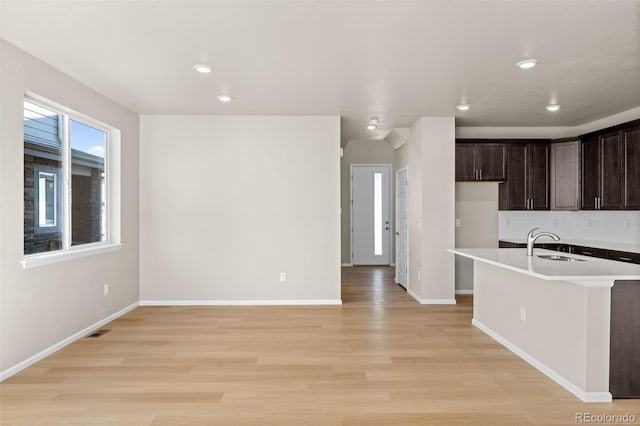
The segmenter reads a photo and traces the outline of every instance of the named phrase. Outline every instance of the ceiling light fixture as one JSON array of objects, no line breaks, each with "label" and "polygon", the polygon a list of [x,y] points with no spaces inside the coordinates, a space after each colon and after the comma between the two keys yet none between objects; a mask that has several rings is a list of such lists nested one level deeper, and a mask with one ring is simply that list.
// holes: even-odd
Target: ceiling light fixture
[{"label": "ceiling light fixture", "polygon": [[369,130],[373,130],[377,129],[379,121],[380,120],[376,117],[371,117],[368,123],[367,128]]},{"label": "ceiling light fixture", "polygon": [[545,107],[546,110],[550,112],[554,112],[558,111],[561,107],[561,105],[555,104],[550,104]]},{"label": "ceiling light fixture", "polygon": [[460,111],[468,111],[470,109],[470,105],[466,104],[461,104],[456,106],[456,109]]},{"label": "ceiling light fixture", "polygon": [[217,96],[217,99],[221,102],[225,103],[229,103],[232,99],[232,98],[230,95],[226,94],[221,94]]},{"label": "ceiling light fixture", "polygon": [[205,74],[209,73],[212,71],[212,67],[210,65],[204,64],[196,64],[195,66],[194,64],[194,69],[200,73]]},{"label": "ceiling light fixture", "polygon": [[534,59],[526,59],[520,61],[516,63],[516,66],[521,69],[530,69],[536,66],[538,62],[538,60]]}]

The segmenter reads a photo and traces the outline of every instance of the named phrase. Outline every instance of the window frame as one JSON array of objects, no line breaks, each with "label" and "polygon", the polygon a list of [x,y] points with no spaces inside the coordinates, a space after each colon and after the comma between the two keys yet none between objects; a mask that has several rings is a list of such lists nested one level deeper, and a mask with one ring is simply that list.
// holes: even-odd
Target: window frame
[{"label": "window frame", "polygon": [[51,166],[40,164],[36,164],[34,167],[34,232],[37,234],[61,232],[62,204],[59,205],[55,202],[54,214],[55,220],[53,225],[48,226],[40,224],[40,216],[39,212],[40,208],[40,202],[39,198],[40,194],[39,179],[41,173],[45,173],[54,176],[55,181],[54,190],[54,196],[56,199],[62,195],[62,178],[60,170]]},{"label": "window frame", "polygon": [[[23,100],[47,109],[59,114],[60,120],[59,130],[60,134],[62,155],[61,174],[57,179],[62,201],[57,217],[56,231],[52,230],[49,232],[61,232],[62,236],[61,250],[30,254],[24,254],[24,238],[23,242],[23,258],[21,262],[24,269],[58,262],[122,249],[123,245],[120,236],[120,193],[119,188],[113,188],[120,183],[120,129],[102,122],[91,117],[30,92],[25,92]],[[105,184],[105,201],[104,218],[105,240],[77,245],[72,245],[71,200],[72,155],[70,135],[70,120],[96,129],[105,133],[105,149],[104,162]],[[38,222],[39,217],[34,208],[34,217],[37,233],[41,233],[43,229],[50,229],[54,227],[40,227]],[[37,178],[38,167],[33,169]],[[24,133],[22,137],[24,150]]]}]

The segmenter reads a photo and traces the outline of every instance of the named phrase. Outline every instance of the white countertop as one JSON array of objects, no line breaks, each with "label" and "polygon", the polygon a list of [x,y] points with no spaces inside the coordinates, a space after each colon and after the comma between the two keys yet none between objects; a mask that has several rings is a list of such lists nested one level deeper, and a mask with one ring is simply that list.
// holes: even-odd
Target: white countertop
[{"label": "white countertop", "polygon": [[[583,239],[567,239],[563,238],[559,241],[555,241],[550,238],[542,237],[536,241],[536,244],[551,243],[572,245],[589,247],[633,253],[640,253],[640,244],[636,244],[612,242]],[[522,244],[526,244],[526,238],[499,238],[500,241]]]},{"label": "white countertop", "polygon": [[[613,285],[613,280],[640,280],[640,265],[620,262],[603,259],[536,248],[532,257],[526,256],[526,249],[508,248],[504,249],[494,248],[481,248],[469,249],[457,248],[448,250],[455,254],[545,280],[557,280],[568,281],[580,285],[592,287],[604,287]],[[544,259],[536,257],[541,254],[565,256],[585,260],[575,262]]]}]

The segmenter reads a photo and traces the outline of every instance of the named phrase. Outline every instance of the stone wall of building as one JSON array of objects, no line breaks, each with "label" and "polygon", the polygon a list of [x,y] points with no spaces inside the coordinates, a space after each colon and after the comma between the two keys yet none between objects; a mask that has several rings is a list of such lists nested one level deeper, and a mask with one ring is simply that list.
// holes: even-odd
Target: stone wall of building
[{"label": "stone wall of building", "polygon": [[24,157],[24,180],[23,184],[24,192],[24,255],[53,251],[58,250],[62,248],[62,232],[36,232],[35,191],[35,166],[38,164],[57,168],[61,168],[61,163],[57,161],[26,155]]}]

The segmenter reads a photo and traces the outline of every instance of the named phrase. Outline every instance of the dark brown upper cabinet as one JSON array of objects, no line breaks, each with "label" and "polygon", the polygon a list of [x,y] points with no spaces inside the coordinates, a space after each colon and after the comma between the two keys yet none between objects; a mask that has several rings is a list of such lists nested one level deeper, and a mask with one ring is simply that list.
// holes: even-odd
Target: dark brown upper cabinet
[{"label": "dark brown upper cabinet", "polygon": [[472,142],[456,142],[455,160],[456,170],[456,181],[504,181],[506,177],[506,147],[504,143]]},{"label": "dark brown upper cabinet", "polygon": [[623,203],[623,208],[636,210],[640,209],[640,127],[628,130],[623,133],[623,161],[624,165],[623,184],[623,192],[624,196]]},{"label": "dark brown upper cabinet", "polygon": [[515,143],[507,144],[507,179],[500,187],[500,210],[548,210],[550,205],[549,198],[549,143],[543,142],[541,143]]},{"label": "dark brown upper cabinet", "polygon": [[600,196],[601,168],[600,139],[598,135],[582,139],[581,170],[581,210],[594,210],[598,209],[598,200]]},{"label": "dark brown upper cabinet", "polygon": [[582,137],[582,210],[597,210],[640,209],[640,127],[611,130]]}]

